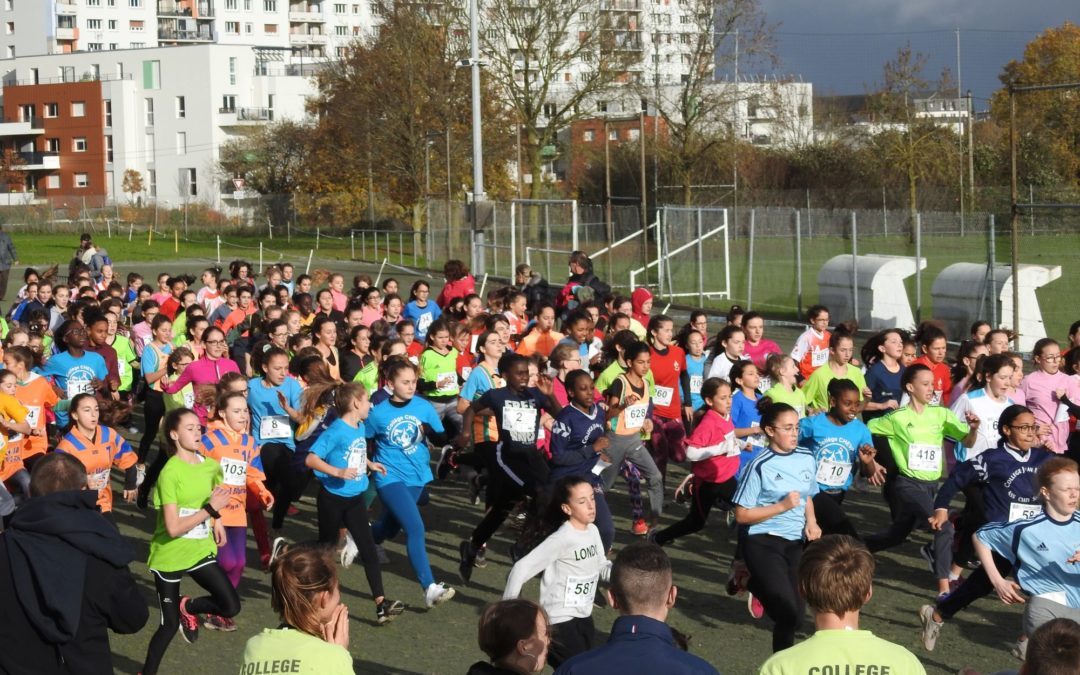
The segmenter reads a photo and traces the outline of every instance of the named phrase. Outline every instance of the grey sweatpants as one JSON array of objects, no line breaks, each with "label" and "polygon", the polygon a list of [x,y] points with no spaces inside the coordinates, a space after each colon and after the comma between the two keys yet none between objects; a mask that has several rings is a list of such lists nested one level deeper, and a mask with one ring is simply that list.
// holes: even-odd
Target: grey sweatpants
[{"label": "grey sweatpants", "polygon": [[[934,499],[937,487],[936,482],[923,481],[901,475],[895,479],[894,490],[896,505],[896,513],[892,524],[885,530],[865,537],[864,540],[871,553],[891,548],[903,543],[914,529],[928,527],[928,519],[934,512]],[[954,532],[952,523],[947,521],[940,530],[933,533],[934,570],[935,576],[939,580],[948,578],[952,561],[952,543]]]},{"label": "grey sweatpants", "polygon": [[1024,632],[1027,636],[1031,636],[1038,627],[1055,618],[1067,618],[1080,623],[1080,609],[1072,608],[1044,597],[1032,596],[1027,599],[1023,618]]},{"label": "grey sweatpants", "polygon": [[620,435],[611,433],[607,436],[610,443],[606,452],[611,461],[611,465],[605,468],[601,475],[605,492],[611,489],[619,473],[619,469],[624,459],[637,467],[647,485],[650,507],[650,513],[653,518],[657,518],[662,514],[664,495],[662,476],[641,438],[637,435]]}]

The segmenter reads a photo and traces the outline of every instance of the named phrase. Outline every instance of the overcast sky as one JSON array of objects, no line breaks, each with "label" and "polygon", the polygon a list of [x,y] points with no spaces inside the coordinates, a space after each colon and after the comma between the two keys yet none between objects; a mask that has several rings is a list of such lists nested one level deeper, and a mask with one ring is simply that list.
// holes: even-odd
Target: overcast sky
[{"label": "overcast sky", "polygon": [[1080,24],[1080,0],[760,0],[770,22],[776,25],[776,42],[781,62],[776,72],[813,82],[816,94],[842,94],[863,93],[881,80],[882,64],[895,56],[897,49],[909,42],[914,50],[924,52],[929,58],[924,77],[935,80],[946,65],[955,73],[957,57],[955,29],[960,28],[960,65],[963,90],[971,88],[975,97],[986,97],[1001,84],[997,78],[1006,62],[1021,57],[1025,45],[1047,27],[1059,26],[1067,20]]}]

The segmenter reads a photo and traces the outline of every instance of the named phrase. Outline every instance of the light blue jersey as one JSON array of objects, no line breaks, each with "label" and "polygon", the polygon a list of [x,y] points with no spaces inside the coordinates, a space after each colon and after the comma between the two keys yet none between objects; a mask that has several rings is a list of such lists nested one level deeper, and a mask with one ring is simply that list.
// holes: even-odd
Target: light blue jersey
[{"label": "light blue jersey", "polygon": [[845,491],[849,489],[853,480],[853,472],[859,468],[858,448],[864,445],[873,445],[871,434],[865,424],[857,419],[853,420],[842,426],[835,424],[825,412],[802,420],[799,427],[799,445],[809,450],[817,461],[816,480],[821,491]]},{"label": "light blue jersey", "polygon": [[330,493],[343,497],[354,497],[363,493],[368,487],[367,464],[367,442],[364,422],[360,423],[358,427],[354,427],[339,418],[332,423],[319,437],[311,447],[310,452],[335,468],[353,468],[358,470],[357,478],[350,480],[334,477],[319,471],[314,472],[319,481]]},{"label": "light blue jersey", "polygon": [[279,393],[283,394],[290,407],[298,410],[301,406],[302,387],[294,377],[287,376],[280,386],[273,386],[263,378],[254,378],[249,381],[248,403],[251,414],[251,429],[259,446],[269,443],[280,443],[291,449],[295,449],[294,435],[291,420],[278,398]]},{"label": "light blue jersey", "polygon": [[375,476],[376,488],[393,483],[403,483],[407,486],[418,487],[425,485],[433,479],[430,467],[430,454],[424,439],[424,424],[439,434],[444,431],[440,417],[431,403],[417,395],[405,403],[397,403],[389,399],[373,407],[366,422],[368,438],[374,439],[373,460],[383,464],[387,471],[386,475],[379,474]]},{"label": "light blue jersey", "polygon": [[739,506],[750,508],[773,505],[781,501],[793,490],[803,496],[800,505],[759,523],[749,526],[749,535],[768,534],[794,541],[802,539],[805,525],[805,502],[819,492],[815,477],[817,465],[812,453],[804,448],[797,448],[789,454],[776,453],[770,448],[766,448],[747,466],[733,500]]},{"label": "light blue jersey", "polygon": [[[92,383],[94,379],[105,380],[109,376],[104,358],[95,352],[85,351],[81,357],[76,358],[66,351],[60,351],[49,358],[43,367],[34,370],[40,374],[52,378],[58,388],[64,392],[64,399],[69,400],[81,393],[94,394]],[[63,428],[69,423],[68,411],[55,410],[57,426]]]},{"label": "light blue jersey", "polygon": [[1065,522],[1057,522],[1044,512],[1031,519],[989,524],[978,530],[975,535],[979,541],[1014,564],[1014,575],[1023,590],[1035,596],[1050,595],[1052,600],[1080,610],[1080,564],[1067,562],[1080,548],[1080,511]]}]

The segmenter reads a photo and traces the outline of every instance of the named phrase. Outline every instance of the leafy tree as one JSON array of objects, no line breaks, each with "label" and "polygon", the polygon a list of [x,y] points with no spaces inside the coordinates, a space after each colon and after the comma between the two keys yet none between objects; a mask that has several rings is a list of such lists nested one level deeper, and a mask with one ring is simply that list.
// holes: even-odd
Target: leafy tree
[{"label": "leafy tree", "polygon": [[247,188],[263,195],[273,223],[277,225],[284,224],[289,214],[289,207],[292,195],[303,188],[308,170],[308,159],[312,152],[312,135],[313,127],[309,124],[286,120],[256,127],[244,135],[227,141],[221,146],[218,166],[223,178],[228,179],[237,177],[245,179]]},{"label": "leafy tree", "polygon": [[133,204],[137,195],[142,193],[145,189],[142,175],[138,170],[129,168],[124,172],[122,180],[122,191],[129,195],[129,202]]},{"label": "leafy tree", "polygon": [[0,183],[9,191],[21,190],[25,184],[25,172],[19,168],[26,164],[26,163],[18,153],[11,148],[6,148],[0,156]]}]

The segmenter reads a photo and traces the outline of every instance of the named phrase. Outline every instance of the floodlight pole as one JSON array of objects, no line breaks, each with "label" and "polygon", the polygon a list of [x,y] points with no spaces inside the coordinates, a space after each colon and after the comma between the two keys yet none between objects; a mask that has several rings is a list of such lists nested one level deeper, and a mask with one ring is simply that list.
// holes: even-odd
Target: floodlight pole
[{"label": "floodlight pole", "polygon": [[481,93],[479,46],[478,11],[479,0],[470,0],[470,56],[472,111],[473,196],[471,207],[472,245],[472,269],[477,270],[477,260],[482,259],[477,248],[481,236],[479,222],[479,203],[485,200],[482,160],[482,126],[480,97]]},{"label": "floodlight pole", "polygon": [[1016,106],[1015,98],[1016,94],[1015,88],[1010,84],[1009,89],[1009,133],[1010,155],[1010,184],[1011,206],[1010,218],[1011,240],[1012,300],[1014,346],[1018,352],[1020,348],[1019,293],[1019,216],[1017,170]]}]

